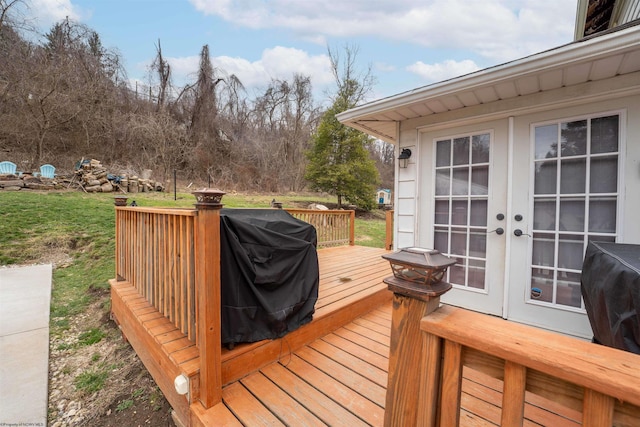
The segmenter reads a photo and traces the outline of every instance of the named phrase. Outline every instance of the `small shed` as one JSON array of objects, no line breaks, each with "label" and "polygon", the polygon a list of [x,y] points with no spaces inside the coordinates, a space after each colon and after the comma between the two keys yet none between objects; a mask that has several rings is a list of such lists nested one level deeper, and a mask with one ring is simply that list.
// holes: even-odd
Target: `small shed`
[{"label": "small shed", "polygon": [[391,190],[387,189],[381,189],[377,191],[376,196],[377,203],[380,205],[390,205],[391,203]]}]

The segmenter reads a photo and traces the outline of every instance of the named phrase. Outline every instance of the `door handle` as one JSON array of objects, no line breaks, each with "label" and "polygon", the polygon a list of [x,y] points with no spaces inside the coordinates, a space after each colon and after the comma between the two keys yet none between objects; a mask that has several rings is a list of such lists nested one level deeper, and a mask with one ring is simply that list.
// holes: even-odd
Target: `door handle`
[{"label": "door handle", "polygon": [[504,234],[504,229],[500,227],[499,227],[494,230],[488,231],[487,234],[495,232],[497,235],[501,235]]},{"label": "door handle", "polygon": [[525,233],[520,229],[515,229],[513,233],[516,237],[521,237],[519,236],[525,235],[531,237],[531,235],[527,233]]}]

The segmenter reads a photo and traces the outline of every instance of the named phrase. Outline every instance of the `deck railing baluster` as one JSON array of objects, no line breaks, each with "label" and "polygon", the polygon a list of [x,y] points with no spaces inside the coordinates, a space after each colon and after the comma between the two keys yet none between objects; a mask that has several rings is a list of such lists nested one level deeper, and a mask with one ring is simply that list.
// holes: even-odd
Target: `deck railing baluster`
[{"label": "deck railing baluster", "polygon": [[293,209],[287,208],[285,210],[295,217],[314,226],[316,229],[319,248],[342,245],[346,244],[351,245],[355,245],[355,211],[351,210],[327,210],[323,211],[306,209]]}]

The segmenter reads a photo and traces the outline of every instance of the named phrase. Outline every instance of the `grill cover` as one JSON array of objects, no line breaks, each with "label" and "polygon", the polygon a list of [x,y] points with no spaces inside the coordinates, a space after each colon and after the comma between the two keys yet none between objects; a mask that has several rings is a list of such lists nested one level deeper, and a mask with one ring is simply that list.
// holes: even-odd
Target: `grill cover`
[{"label": "grill cover", "polygon": [[594,341],[607,346],[640,354],[640,245],[608,243],[602,242],[589,242],[584,260],[581,279],[581,290],[588,316],[594,335]]},{"label": "grill cover", "polygon": [[221,209],[221,312],[222,342],[228,344],[278,338],[311,321],[318,295],[319,273],[316,248],[317,240],[315,227],[295,218],[285,211],[277,209]]}]

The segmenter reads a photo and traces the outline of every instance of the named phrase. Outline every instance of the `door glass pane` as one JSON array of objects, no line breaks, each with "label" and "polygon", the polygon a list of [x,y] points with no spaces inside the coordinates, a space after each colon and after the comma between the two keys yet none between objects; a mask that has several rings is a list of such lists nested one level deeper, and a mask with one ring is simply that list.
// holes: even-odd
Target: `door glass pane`
[{"label": "door glass pane", "polygon": [[547,199],[537,199],[534,203],[534,230],[555,230],[556,224],[556,203],[554,199],[551,200]]},{"label": "door glass pane", "polygon": [[593,119],[591,123],[591,154],[602,153],[618,152],[618,146],[619,118],[616,114],[615,116],[602,117]]},{"label": "door glass pane", "polygon": [[450,253],[454,255],[459,255],[464,256],[467,252],[466,250],[467,244],[466,240],[467,234],[465,229],[456,228],[451,230],[451,244]]},{"label": "door glass pane", "polygon": [[449,253],[448,242],[448,228],[436,228],[434,231],[434,249],[435,249],[442,253]]},{"label": "door glass pane", "polygon": [[543,161],[545,162],[536,163],[535,167],[534,190],[535,194],[556,194],[557,172],[557,161]]},{"label": "door glass pane", "polygon": [[556,203],[555,199],[536,199],[533,205],[533,228],[536,230],[556,230]]},{"label": "door glass pane", "polygon": [[464,137],[460,138],[453,139],[453,165],[462,165],[469,164],[469,155],[470,151],[469,142],[469,137]]},{"label": "door glass pane", "polygon": [[584,199],[566,199],[560,201],[560,216],[559,231],[584,231],[584,226],[585,204]]},{"label": "door glass pane", "polygon": [[471,207],[470,226],[479,226],[483,227],[487,225],[487,200],[471,200]]},{"label": "door glass pane", "polygon": [[587,121],[585,120],[570,122],[561,124],[561,156],[564,157],[580,155],[586,154],[587,128]]},{"label": "door glass pane", "polygon": [[535,128],[535,158],[538,159],[552,158],[557,157],[558,137],[558,124],[552,124],[554,125],[540,126]]},{"label": "door glass pane", "polygon": [[590,193],[615,193],[617,190],[617,176],[618,166],[616,157],[600,157],[591,159],[590,184]]},{"label": "door glass pane", "polygon": [[555,264],[555,235],[553,234],[534,233],[533,238],[533,249],[532,264],[538,266],[544,266],[553,267]]},{"label": "door glass pane", "polygon": [[449,200],[437,200],[435,203],[435,224],[449,224]]},{"label": "door glass pane", "polygon": [[481,135],[474,135],[472,138],[472,164],[485,163],[489,163],[489,150],[490,134],[483,134]]},{"label": "door glass pane", "polygon": [[451,162],[450,160],[451,154],[451,140],[446,140],[442,141],[438,141],[436,144],[436,167],[446,166],[450,166]]},{"label": "door glass pane", "polygon": [[484,195],[488,194],[488,166],[481,166],[472,168],[472,172],[471,195]]},{"label": "door glass pane", "polygon": [[581,307],[581,300],[580,277],[580,273],[562,272],[558,272],[557,287],[556,304],[559,304],[579,308]]},{"label": "door glass pane", "polygon": [[582,267],[584,253],[584,237],[581,235],[576,235],[562,234],[559,236],[558,259],[558,267],[564,269],[580,270]]},{"label": "door glass pane", "polygon": [[450,194],[450,169],[440,170],[436,171],[436,186],[435,190],[437,195],[446,195]]},{"label": "door glass pane", "polygon": [[452,214],[451,225],[467,225],[467,216],[468,200],[453,200],[452,203]]},{"label": "door glass pane", "polygon": [[532,277],[530,291],[530,299],[532,300],[551,303],[553,301],[554,279],[554,270],[534,268],[532,270]]},{"label": "door glass pane", "polygon": [[469,236],[469,255],[473,257],[484,258],[486,254],[486,234],[483,230],[482,232],[471,232]]},{"label": "door glass pane", "polygon": [[[455,264],[449,268],[449,280],[451,284],[461,285],[464,286],[466,282],[465,274],[466,270],[464,264]],[[458,261],[463,261],[462,259]]]},{"label": "door glass pane", "polygon": [[616,207],[617,203],[615,198],[610,198],[594,199],[590,200],[589,207],[590,210],[589,215],[589,232],[606,233],[616,233]]},{"label": "door glass pane", "polygon": [[469,172],[468,168],[457,168],[453,170],[453,186],[452,195],[467,195],[469,186]]},{"label": "door glass pane", "polygon": [[582,194],[585,192],[586,176],[586,163],[585,159],[573,159],[571,160],[563,160],[561,163],[561,177],[560,186],[562,194]]},{"label": "door glass pane", "polygon": [[486,276],[485,262],[481,260],[470,259],[468,269],[468,280],[469,286],[478,289],[484,289],[485,285],[485,274]]}]

